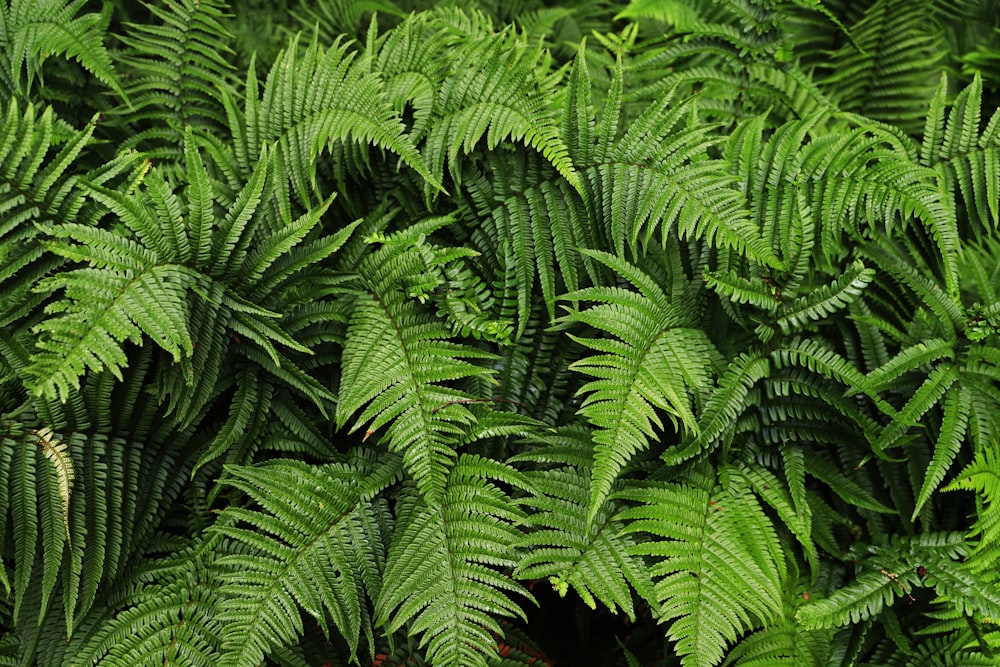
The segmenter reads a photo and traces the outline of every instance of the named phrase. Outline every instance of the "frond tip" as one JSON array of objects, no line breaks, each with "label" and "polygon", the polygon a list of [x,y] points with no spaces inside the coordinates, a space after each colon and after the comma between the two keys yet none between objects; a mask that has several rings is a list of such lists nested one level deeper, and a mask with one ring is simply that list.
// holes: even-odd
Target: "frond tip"
[{"label": "frond tip", "polygon": [[613,287],[591,287],[567,294],[563,299],[592,301],[598,304],[562,318],[562,324],[583,323],[613,336],[605,338],[572,337],[577,342],[600,353],[574,362],[570,368],[596,378],[579,389],[584,398],[580,411],[597,429],[594,434],[595,450],[594,481],[589,516],[591,521],[606,498],[615,478],[629,458],[648,447],[649,441],[663,425],[657,410],[661,410],[680,422],[689,433],[698,434],[699,428],[692,406],[694,393],[710,386],[713,362],[719,355],[703,330],[690,326],[691,316],[683,304],[663,291],[652,278],[636,267],[608,253],[587,250],[583,253],[610,267],[631,282],[637,292]]},{"label": "frond tip", "polygon": [[676,649],[686,667],[715,667],[721,660],[727,648],[748,630],[770,622],[779,616],[783,607],[781,573],[784,565],[782,551],[770,520],[748,488],[732,480],[728,486],[718,486],[713,472],[702,466],[681,483],[638,485],[616,494],[616,498],[639,503],[621,512],[619,518],[627,524],[626,533],[648,535],[629,552],[656,559],[651,573],[658,577],[656,595],[660,605],[658,616],[671,624],[667,634],[676,641]]},{"label": "frond tip", "polygon": [[33,432],[45,457],[52,465],[58,481],[59,496],[62,503],[62,510],[67,542],[72,545],[70,530],[70,498],[75,477],[75,469],[72,458],[67,451],[67,444],[57,439],[51,429],[47,427]]},{"label": "frond tip", "polygon": [[505,636],[496,616],[525,616],[511,594],[532,599],[526,589],[498,570],[516,566],[512,547],[519,534],[513,525],[522,519],[523,514],[492,480],[524,488],[525,482],[512,468],[488,459],[463,455],[450,473],[442,504],[436,507],[425,504],[421,495],[405,488],[397,503],[397,525],[376,607],[377,622],[391,632],[407,625],[410,633],[424,633],[420,644],[427,647],[428,660],[439,667],[486,667],[496,651],[496,638]]}]

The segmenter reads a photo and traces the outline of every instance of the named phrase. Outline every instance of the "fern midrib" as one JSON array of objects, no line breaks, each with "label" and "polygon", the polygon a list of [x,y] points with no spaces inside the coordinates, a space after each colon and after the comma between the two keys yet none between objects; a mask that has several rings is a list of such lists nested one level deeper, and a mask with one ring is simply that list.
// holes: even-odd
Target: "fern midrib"
[{"label": "fern midrib", "polygon": [[[273,592],[278,589],[285,590],[281,583],[286,579],[284,575],[292,569],[300,560],[313,551],[314,547],[350,516],[360,508],[360,503],[356,502],[344,511],[338,514],[326,523],[323,530],[316,531],[310,539],[300,545],[295,545],[293,558],[287,561],[281,568],[271,571],[277,575],[271,578],[271,584],[266,587],[267,595],[257,598],[263,601],[273,599]],[[248,627],[253,628],[259,625],[262,614],[266,608],[266,604],[257,604],[255,610]],[[240,655],[246,655],[245,651],[251,644],[243,642],[240,646]]]},{"label": "fern midrib", "polygon": [[[12,190],[16,192],[33,208],[43,215],[35,216],[53,224],[58,224],[64,221],[57,216],[58,208],[54,212],[48,208],[48,203],[43,198],[44,206],[33,196],[34,191],[29,192],[22,188],[18,182],[9,178],[5,178],[1,181],[9,186]],[[77,177],[76,175],[71,175],[64,181],[60,187],[65,189],[69,193],[73,191]],[[68,193],[66,199],[70,199]]]},{"label": "fern midrib", "polygon": [[[704,555],[707,542],[706,537],[710,518],[713,508],[710,502],[703,502],[704,507],[702,519],[698,528],[697,550],[696,548],[697,558],[696,562],[700,565],[706,562]],[[695,612],[690,614],[695,620],[695,642],[699,633],[697,629],[707,624],[701,617],[704,610],[704,605],[695,603]],[[691,570],[696,582],[695,587],[697,591],[696,600],[701,600],[704,596],[704,572]],[[721,630],[708,624],[711,629],[717,631]],[[711,492],[704,495],[711,496]],[[703,489],[696,489],[702,492]]]},{"label": "fern midrib", "polygon": [[[184,264],[172,263],[165,263],[161,264],[154,264],[146,267],[127,282],[119,292],[119,295],[100,311],[101,313],[89,330],[92,331],[108,312],[112,310],[120,298],[130,290],[135,283],[148,274],[153,273],[158,269],[169,268],[176,268],[180,269],[180,273],[186,273],[188,268]],[[80,336],[79,341],[73,349],[77,349],[82,342],[84,336]]]},{"label": "fern midrib", "polygon": [[[441,505],[439,510],[442,528],[446,538],[443,546],[446,556],[445,560],[446,564],[448,595],[451,599],[450,610],[455,610],[454,619],[458,617],[463,607],[457,593],[457,589],[455,585],[456,579],[456,575],[453,564],[453,553],[451,547],[452,540],[448,528],[448,523],[445,517],[446,510],[450,504],[445,500]],[[455,636],[455,641],[458,641],[460,627],[459,623],[455,623],[451,628],[446,628],[441,631],[442,635],[450,630]],[[461,554],[457,557],[461,558]]]},{"label": "fern midrib", "polygon": [[[413,371],[414,366],[409,346],[407,344],[407,338],[390,308],[376,291],[369,289],[368,294],[380,307],[393,328],[396,339],[403,353],[407,372],[407,380],[409,391],[415,394],[422,427],[421,434],[426,435],[433,432],[433,421],[430,415],[434,413],[426,411],[423,389],[424,385],[415,375]],[[430,503],[434,501],[443,501],[443,499],[429,497],[424,499]],[[433,441],[425,442],[425,445],[434,445]]]},{"label": "fern midrib", "polygon": [[[190,50],[189,45],[193,38],[195,20],[193,20],[183,21],[185,38],[182,42],[182,47],[178,55],[179,71],[177,72],[176,87],[171,91],[178,104],[178,115],[181,122],[181,127],[177,129],[182,133],[188,124],[187,103],[187,97],[184,93],[184,72],[185,58]],[[196,2],[197,7],[201,7],[200,0]]]},{"label": "fern midrib", "polygon": [[[618,433],[628,406],[637,403],[629,399],[637,396],[639,404],[646,402],[640,392],[636,389],[638,384],[637,379],[643,367],[645,359],[649,356],[659,340],[672,330],[671,328],[662,328],[653,338],[649,339],[649,343],[642,348],[641,353],[637,358],[634,368],[634,372],[629,372],[629,392],[623,404],[623,408],[619,413],[614,422],[616,428],[612,429],[607,429]],[[637,349],[626,341],[622,341],[630,345],[633,349]],[[618,439],[614,438],[617,444]]]}]

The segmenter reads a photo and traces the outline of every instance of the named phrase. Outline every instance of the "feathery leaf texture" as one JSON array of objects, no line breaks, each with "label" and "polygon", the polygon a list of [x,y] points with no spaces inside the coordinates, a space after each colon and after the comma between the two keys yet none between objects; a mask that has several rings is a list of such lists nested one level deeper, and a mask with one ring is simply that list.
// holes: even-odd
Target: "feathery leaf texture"
[{"label": "feathery leaf texture", "polygon": [[781,612],[781,561],[774,558],[782,550],[769,519],[748,489],[740,484],[719,485],[712,472],[703,466],[692,470],[687,480],[678,483],[637,486],[620,492],[615,497],[640,503],[619,513],[619,518],[627,524],[626,533],[648,533],[653,539],[639,543],[630,552],[653,558],[652,573],[657,576],[656,593],[660,606],[657,616],[671,624],[666,634],[673,639],[685,665],[707,666],[717,664],[724,655],[724,648],[748,630],[772,622]]},{"label": "feathery leaf texture", "polygon": [[221,90],[231,88],[234,82],[231,65],[227,62],[232,38],[222,23],[226,4],[218,0],[178,0],[177,2],[145,4],[156,23],[131,24],[120,40],[127,46],[121,61],[127,82],[125,89],[129,103],[116,112],[137,129],[126,144],[144,150],[152,157],[178,161],[183,156],[182,143],[186,129],[193,126],[200,133],[209,133],[225,128],[226,122]]},{"label": "feathery leaf texture", "polygon": [[677,304],[637,268],[609,253],[586,251],[586,255],[615,270],[638,290],[634,292],[616,288],[590,287],[565,295],[564,299],[598,302],[594,307],[567,315],[561,321],[584,323],[615,338],[572,338],[585,346],[600,353],[574,362],[573,369],[596,378],[579,388],[584,397],[580,412],[594,427],[595,457],[592,494],[588,519],[592,520],[610,492],[613,481],[627,460],[645,448],[663,424],[656,410],[662,410],[682,424],[687,432],[697,434],[699,427],[692,408],[690,395],[709,386],[713,358],[718,355],[704,331],[691,327],[681,304]]},{"label": "feathery leaf texture", "polygon": [[[256,0],[10,1],[0,4],[0,526],[0,666],[341,667],[348,664],[507,667],[573,662],[724,667],[994,664],[1000,652],[1000,241],[1000,125],[996,12],[979,0],[759,0],[565,3],[480,1],[417,11],[399,0],[265,4]],[[586,623],[626,616],[619,649],[570,629],[563,643],[534,636],[555,609],[537,586],[551,586]]]},{"label": "feathery leaf texture", "polygon": [[219,559],[220,583],[228,593],[217,609],[223,656],[219,664],[240,667],[256,666],[273,647],[291,644],[304,631],[298,608],[307,611],[327,632],[327,617],[348,641],[354,657],[362,630],[370,646],[373,642],[371,624],[366,607],[361,605],[366,591],[371,595],[379,588],[379,563],[384,562],[378,508],[371,502],[376,494],[398,477],[399,460],[389,459],[360,467],[337,465],[318,467],[299,462],[275,460],[256,467],[230,468],[226,483],[247,492],[264,511],[232,507],[224,513],[233,523],[216,526],[215,530],[241,544],[243,550]]},{"label": "feathery leaf texture", "polygon": [[376,621],[392,632],[408,624],[408,632],[421,635],[430,663],[444,667],[485,667],[497,651],[495,637],[505,635],[495,616],[525,616],[510,594],[532,600],[526,589],[497,568],[511,568],[516,565],[511,548],[518,534],[514,526],[524,515],[495,482],[526,488],[526,483],[512,467],[473,455],[462,455],[449,473],[442,503],[434,508],[424,503],[424,495],[405,490],[398,499],[396,528],[375,609]]},{"label": "feathery leaf texture", "polygon": [[529,579],[547,578],[560,595],[565,595],[571,587],[591,609],[599,602],[614,612],[621,610],[632,620],[636,618],[632,596],[633,588],[649,605],[657,602],[645,562],[628,552],[636,545],[629,535],[622,534],[623,524],[615,518],[615,505],[606,500],[594,521],[589,522],[587,513],[590,501],[590,467],[577,467],[579,457],[587,458],[592,445],[583,432],[569,431],[560,434],[538,436],[543,448],[514,457],[511,462],[563,463],[567,465],[524,473],[536,493],[519,502],[531,510],[526,520],[532,529],[516,545],[524,551],[514,575]]},{"label": "feathery leaf texture", "polygon": [[431,219],[385,239],[383,246],[364,259],[358,269],[361,284],[347,329],[337,415],[340,426],[360,411],[352,431],[367,423],[366,438],[387,425],[386,439],[391,450],[402,454],[403,464],[432,508],[442,502],[449,470],[457,457],[456,449],[464,428],[475,420],[466,403],[476,398],[444,383],[490,374],[488,368],[473,364],[465,359],[491,359],[492,355],[469,345],[453,342],[451,329],[421,309],[416,298],[437,287],[432,265],[443,256],[451,257],[449,249],[436,247],[425,240],[421,229],[429,231],[448,223],[449,219]]},{"label": "feathery leaf texture", "polygon": [[86,5],[85,0],[12,0],[0,6],[0,42],[4,48],[0,50],[0,82],[5,98],[26,96],[40,75],[41,64],[46,55],[61,55],[78,62],[98,79],[119,94],[125,96],[110,55],[103,43],[102,16],[97,13],[79,13]]}]

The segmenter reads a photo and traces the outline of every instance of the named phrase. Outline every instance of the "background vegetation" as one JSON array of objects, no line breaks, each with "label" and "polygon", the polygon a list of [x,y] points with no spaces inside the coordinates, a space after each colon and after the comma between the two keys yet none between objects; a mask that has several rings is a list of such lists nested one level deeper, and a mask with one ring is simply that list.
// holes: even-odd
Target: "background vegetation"
[{"label": "background vegetation", "polygon": [[0,6],[0,549],[0,665],[249,667],[602,665],[657,666],[1000,665],[1000,112],[1000,7],[995,0],[638,0],[628,3],[186,0],[9,0]]}]

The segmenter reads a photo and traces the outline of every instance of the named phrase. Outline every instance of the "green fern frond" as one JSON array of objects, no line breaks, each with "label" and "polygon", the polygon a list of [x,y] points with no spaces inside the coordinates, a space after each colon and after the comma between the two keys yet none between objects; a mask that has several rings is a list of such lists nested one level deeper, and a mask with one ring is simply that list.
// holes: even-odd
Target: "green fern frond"
[{"label": "green fern frond", "polygon": [[631,0],[627,6],[615,16],[615,20],[626,19],[652,19],[673,26],[676,30],[685,32],[699,23],[700,17],[697,8],[682,0]]},{"label": "green fern frond", "polygon": [[[815,99],[802,103],[802,88],[815,90],[815,84],[806,84],[808,77],[792,63],[792,43],[782,26],[790,8],[751,1],[736,0],[709,6],[703,3],[673,2],[665,5],[684,6],[694,13],[696,20],[690,23],[682,19],[688,12],[675,16],[683,21],[664,33],[662,38],[643,45],[633,68],[642,85],[630,96],[639,99],[658,99],[668,87],[678,86],[695,91],[705,100],[699,107],[700,114],[713,119],[723,119],[735,126],[747,116],[778,106],[794,117],[804,110],[817,110],[811,103],[823,97],[810,91],[806,95]],[[652,6],[663,7],[665,2],[656,3],[640,2],[642,15],[651,16]],[[646,21],[641,24],[648,29],[651,23]],[[798,86],[789,83],[797,78]],[[664,24],[652,24],[661,29]]]},{"label": "green fern frond", "polygon": [[121,607],[118,613],[105,616],[92,634],[77,633],[86,637],[83,641],[73,641],[63,663],[68,667],[125,667],[150,663],[185,665],[189,667],[208,667],[218,664],[222,628],[216,617],[220,595],[212,567],[217,556],[214,552],[220,540],[216,537],[181,546],[170,556],[147,561],[133,573],[134,585],[128,592],[116,596]]},{"label": "green fern frond", "polygon": [[[529,531],[516,545],[525,551],[513,575],[522,579],[548,578],[555,590],[563,597],[571,587],[593,610],[599,602],[616,614],[620,609],[634,622],[635,612],[632,596],[633,589],[650,604],[656,603],[651,581],[643,561],[628,552],[636,543],[630,536],[621,534],[623,524],[616,519],[614,502],[605,501],[592,521],[588,517],[591,495],[591,466],[583,468],[567,466],[559,468],[545,468],[524,474],[536,492],[519,503],[532,509],[526,520]],[[512,458],[511,462],[545,462],[560,458],[560,449],[573,450],[577,456],[586,456],[592,447],[588,433],[568,431],[554,435],[541,435],[537,439],[544,446]],[[571,463],[575,457],[571,456],[565,460]]]},{"label": "green fern frond", "polygon": [[0,6],[0,41],[4,48],[0,49],[0,77],[6,98],[17,96],[28,99],[35,80],[41,78],[41,66],[45,55],[61,55],[75,60],[102,82],[124,98],[126,94],[122,89],[111,58],[103,43],[102,16],[96,13],[79,13],[86,5],[85,0],[12,0]]},{"label": "green fern frond", "polygon": [[261,507],[261,511],[230,507],[224,515],[247,526],[231,525],[224,521],[213,530],[242,544],[241,552],[222,557],[218,563],[226,596],[220,605],[218,620],[222,627],[221,665],[248,667],[256,666],[272,647],[289,644],[304,632],[298,608],[305,610],[328,633],[326,618],[331,618],[337,631],[347,638],[354,658],[362,631],[371,647],[373,638],[364,595],[379,589],[378,571],[371,566],[382,560],[382,538],[370,499],[398,477],[399,461],[391,458],[362,469],[341,465],[316,467],[293,461],[273,461],[256,467],[231,467],[225,483],[245,491]]},{"label": "green fern frond", "polygon": [[488,236],[494,252],[503,264],[502,268],[514,277],[513,286],[516,290],[518,327],[514,338],[522,335],[529,319],[534,294],[538,286],[550,319],[554,319],[557,297],[560,292],[578,289],[581,279],[581,262],[575,249],[592,246],[588,212],[581,197],[565,179],[540,156],[529,151],[519,150],[487,158],[481,178],[464,177],[463,182],[473,200],[481,200],[492,209],[480,228],[482,234]]},{"label": "green fern frond", "polygon": [[565,423],[575,411],[573,392],[580,377],[568,368],[569,364],[576,360],[582,347],[567,338],[560,332],[547,327],[547,314],[543,305],[536,303],[524,333],[516,343],[499,351],[500,358],[496,380],[499,384],[491,390],[498,396],[523,406],[523,412],[550,424]]},{"label": "green fern frond", "polygon": [[640,269],[611,254],[585,249],[584,254],[613,269],[635,287],[639,292],[610,287],[590,287],[563,296],[565,300],[598,302],[588,309],[571,313],[560,320],[563,324],[584,323],[614,338],[572,338],[581,344],[600,353],[574,362],[570,368],[596,378],[579,389],[584,398],[580,411],[598,430],[594,433],[595,459],[589,518],[593,519],[610,492],[612,483],[626,462],[638,452],[646,449],[657,428],[664,427],[656,410],[661,410],[680,421],[688,433],[697,434],[700,429],[692,408],[692,395],[708,387],[717,351],[702,330],[692,327],[689,313]]},{"label": "green fern frond", "polygon": [[[0,323],[11,335],[20,336],[22,324],[33,324],[45,298],[32,290],[38,281],[63,262],[61,258],[43,251],[40,241],[39,225],[59,224],[74,221],[89,221],[94,213],[85,203],[81,178],[80,157],[90,142],[96,125],[96,118],[68,138],[60,149],[55,150],[55,126],[57,121],[51,108],[39,114],[30,104],[23,110],[13,101],[4,109],[0,140],[0,206],[4,213],[0,231],[0,279],[4,287],[0,300]],[[131,165],[134,159],[126,157],[85,175],[97,180],[110,179]],[[25,364],[10,357],[8,363],[17,364],[19,375],[23,375]],[[31,340],[25,339],[13,345],[31,346]]]},{"label": "green fern frond", "polygon": [[485,35],[457,44],[438,55],[447,58],[447,69],[441,72],[434,106],[436,112],[432,118],[426,135],[424,152],[430,162],[434,179],[429,179],[432,184],[443,178],[445,157],[449,163],[451,176],[457,181],[461,180],[457,164],[459,153],[469,154],[485,138],[486,149],[492,150],[503,141],[519,142],[538,151],[572,187],[579,191],[581,183],[544,94],[541,61],[545,53],[539,48],[533,48],[509,30],[502,30],[494,34]]},{"label": "green fern frond", "polygon": [[212,132],[226,127],[226,118],[219,89],[232,87],[236,81],[226,57],[231,54],[232,37],[221,22],[226,3],[216,0],[179,0],[170,2],[144,3],[150,14],[151,21],[130,25],[128,31],[120,38],[127,48],[119,59],[129,80],[125,90],[130,104],[117,112],[121,119],[137,129],[124,145],[137,147],[157,159],[180,161],[183,135],[187,127],[195,127],[199,133]]},{"label": "green fern frond", "polygon": [[405,18],[406,13],[394,3],[389,0],[328,0],[312,5],[303,5],[293,13],[300,25],[316,25],[325,42],[331,43],[340,36],[347,35],[361,39],[376,16],[384,21],[387,16],[390,24],[395,20]]},{"label": "green fern frond", "polygon": [[964,330],[966,322],[962,307],[956,295],[949,294],[928,271],[918,271],[914,265],[917,261],[905,255],[905,251],[881,238],[865,245],[861,252],[877,263],[879,272],[889,275],[912,292],[920,304],[932,313],[940,328],[932,334],[946,337],[950,340],[956,340],[958,331]]},{"label": "green fern frond", "polygon": [[914,136],[923,126],[926,102],[931,96],[944,51],[939,27],[928,19],[929,10],[928,3],[905,0],[878,0],[867,7],[863,16],[848,29],[853,40],[834,53],[826,65],[830,73],[819,85],[829,91],[842,108],[864,114],[871,118],[893,124]]},{"label": "green fern frond", "polygon": [[831,655],[835,650],[834,632],[828,629],[808,630],[795,622],[795,612],[808,603],[808,592],[804,595],[787,592],[785,598],[784,615],[775,622],[751,633],[740,641],[726,657],[723,667],[819,667],[828,663]]},{"label": "green fern frond", "polygon": [[756,383],[771,373],[771,363],[757,352],[740,355],[729,363],[703,407],[698,423],[698,430],[688,436],[675,448],[667,450],[661,457],[669,465],[677,465],[706,451],[727,435],[732,433],[734,422],[747,407],[751,389]]},{"label": "green fern frond", "polygon": [[812,537],[812,527],[811,512],[804,498],[796,499],[801,493],[794,494],[790,488],[791,484],[787,484],[774,473],[766,468],[754,463],[742,463],[731,474],[739,475],[746,485],[763,501],[772,508],[788,529],[800,543],[813,572],[819,572],[819,555]]},{"label": "green fern frond", "polygon": [[802,338],[795,338],[780,348],[776,348],[771,355],[776,367],[781,368],[797,366],[818,373],[823,376],[844,384],[853,392],[858,393],[872,394],[867,378],[850,363],[835,351],[826,347],[817,340]]},{"label": "green fern frond", "polygon": [[874,512],[885,513],[897,513],[894,509],[878,501],[853,478],[841,470],[825,456],[806,450],[804,458],[805,466],[809,475],[829,486],[833,492],[850,505]]},{"label": "green fern frond", "polygon": [[728,647],[747,631],[768,623],[780,615],[783,606],[780,567],[772,557],[782,551],[769,520],[752,494],[740,486],[719,487],[714,476],[703,467],[691,471],[680,483],[642,484],[618,493],[615,497],[641,504],[620,512],[619,517],[628,524],[626,534],[644,533],[653,537],[638,544],[630,553],[653,558],[652,574],[660,578],[655,587],[660,606],[657,616],[671,624],[666,634],[673,640],[685,666],[710,667],[720,662]]},{"label": "green fern frond", "polygon": [[695,104],[694,98],[674,103],[676,91],[672,90],[657,102],[648,106],[619,138],[618,133],[620,94],[623,86],[624,72],[620,60],[615,67],[611,93],[602,113],[593,163],[578,162],[577,167],[586,179],[589,203],[619,255],[639,240],[644,248],[656,236],[663,246],[674,230],[683,238],[704,239],[722,248],[731,248],[762,265],[780,267],[781,263],[750,219],[742,196],[726,161],[709,158],[709,150],[721,143],[712,126],[687,121]]},{"label": "green fern frond", "polygon": [[[190,273],[181,265],[160,262],[155,254],[111,235],[86,234],[83,230],[100,232],[89,228],[76,228],[68,225],[53,230],[54,235],[69,236],[75,232],[78,240],[100,243],[89,247],[72,245],[52,248],[65,257],[92,262],[96,267],[78,269],[47,278],[39,283],[37,289],[44,292],[65,291],[65,300],[55,302],[45,309],[52,316],[33,329],[40,336],[30,369],[33,389],[39,394],[66,400],[71,392],[79,388],[79,377],[88,369],[96,372],[108,368],[121,379],[121,369],[128,363],[121,346],[125,340],[140,344],[144,333],[179,361],[182,354],[190,352],[192,344],[186,326],[186,292],[192,281]],[[112,257],[116,260],[117,267],[105,261]]]},{"label": "green fern frond", "polygon": [[724,272],[711,272],[705,274],[706,284],[722,297],[726,298],[735,303],[748,304],[767,311],[776,311],[781,303],[776,296],[774,289],[769,283],[761,278],[746,278],[733,271]]},{"label": "green fern frond", "polygon": [[875,391],[882,391],[890,387],[894,381],[911,371],[939,360],[940,359],[954,359],[954,349],[953,344],[939,338],[929,338],[899,351],[896,355],[877,368],[873,369],[867,376],[870,387]]},{"label": "green fern frond", "polygon": [[827,598],[815,600],[801,607],[795,617],[807,628],[831,628],[864,621],[880,614],[887,604],[899,597],[907,597],[913,602],[913,589],[923,587],[933,588],[938,595],[937,603],[975,618],[977,622],[993,623],[1000,608],[1000,596],[993,587],[964,562],[970,552],[965,537],[957,533],[925,533],[909,537],[892,539],[888,545],[868,548],[870,555],[859,562],[860,573],[854,581],[838,589]]},{"label": "green fern frond", "polygon": [[253,448],[270,411],[273,388],[256,369],[249,369],[239,375],[239,382],[229,406],[229,414],[216,435],[207,446],[195,466],[196,470],[229,451],[231,460],[241,461],[246,459],[246,453]]},{"label": "green fern frond", "polygon": [[34,433],[45,457],[52,465],[57,477],[59,498],[61,502],[61,508],[67,543],[71,546],[72,542],[69,525],[70,500],[75,474],[72,458],[67,453],[67,444],[56,439],[50,428],[43,428]]},{"label": "green fern frond", "polygon": [[965,627],[965,631],[953,632],[943,637],[929,637],[922,640],[909,655],[901,652],[892,658],[888,665],[892,667],[993,667],[997,663],[995,658],[972,646],[976,639],[975,635]]},{"label": "green fern frond", "polygon": [[888,448],[893,447],[898,440],[903,437],[908,430],[920,422],[921,417],[946,395],[950,387],[959,379],[959,371],[952,365],[941,365],[932,370],[924,381],[907,402],[893,417],[891,422],[886,426],[872,444],[874,451],[880,455]]},{"label": "green fern frond", "polygon": [[[20,425],[8,424],[3,444],[4,471],[7,477],[0,481],[3,486],[5,505],[9,502],[13,515],[12,529],[14,563],[13,578],[13,601],[12,618],[17,621],[33,578],[38,585],[37,555],[42,554],[42,569],[37,613],[39,622],[46,612],[59,570],[63,562],[67,531],[64,526],[66,514],[59,500],[59,480],[43,453],[37,434],[29,440],[29,434]],[[5,585],[9,586],[5,572]]]},{"label": "green fern frond", "polygon": [[450,471],[439,505],[429,506],[423,502],[424,495],[404,486],[396,507],[397,524],[375,610],[377,623],[391,632],[408,625],[408,632],[422,635],[421,646],[426,646],[428,661],[442,667],[486,667],[497,652],[497,638],[505,635],[496,617],[525,616],[511,594],[532,599],[528,591],[501,572],[517,565],[513,546],[519,535],[513,524],[521,521],[524,515],[492,480],[526,489],[526,481],[508,465],[470,455],[463,455]]},{"label": "green fern frond", "polygon": [[948,392],[944,401],[942,420],[932,459],[916,500],[916,504],[911,520],[916,518],[922,508],[944,478],[949,468],[965,442],[965,434],[971,408],[971,402],[969,391],[962,388]]},{"label": "green fern frond", "polygon": [[242,170],[250,173],[266,146],[276,145],[274,159],[300,199],[307,204],[313,202],[317,191],[317,158],[331,143],[350,139],[391,151],[424,178],[431,187],[439,187],[440,179],[431,173],[408,138],[396,111],[390,106],[381,78],[370,72],[365,62],[349,51],[347,43],[338,42],[324,50],[314,40],[302,51],[295,36],[271,68],[261,92],[253,67],[248,72],[242,110],[233,95],[224,94],[228,122],[235,144],[236,157]]},{"label": "green fern frond", "polygon": [[448,258],[449,248],[440,248],[424,241],[423,233],[447,223],[449,219],[432,219],[391,236],[380,238],[386,243],[362,261],[358,269],[363,287],[353,304],[344,347],[337,417],[340,427],[359,411],[353,430],[368,422],[366,438],[388,424],[387,437],[390,449],[402,453],[404,465],[431,506],[440,504],[448,472],[456,457],[455,448],[464,427],[475,419],[464,403],[474,397],[443,383],[489,375],[489,370],[463,359],[491,359],[492,355],[474,347],[454,342],[450,327],[420,309],[418,298],[437,287],[434,265],[438,258]]},{"label": "green fern frond", "polygon": [[829,284],[812,291],[808,294],[797,298],[787,308],[780,308],[776,324],[783,334],[787,335],[810,321],[820,320],[847,306],[861,294],[869,283],[874,279],[875,271],[856,260],[844,273]]},{"label": "green fern frond", "polygon": [[959,234],[956,213],[941,191],[934,171],[917,163],[910,143],[883,127],[860,121],[860,126],[854,131],[828,134],[809,143],[803,156],[800,178],[808,179],[811,191],[811,207],[814,215],[820,216],[816,227],[821,229],[824,251],[829,258],[839,253],[840,235],[846,230],[853,236],[859,236],[862,224],[876,229],[880,222],[889,233],[900,222],[905,225],[910,218],[921,220],[937,243],[949,294],[956,293],[958,284],[957,265]]},{"label": "green fern frond", "polygon": [[882,569],[865,571],[848,586],[837,590],[828,598],[811,600],[809,604],[799,608],[795,619],[807,629],[831,628],[860,623],[877,615],[896,598],[904,596],[906,591],[920,581],[915,571],[897,573],[897,563],[884,562]]},{"label": "green fern frond", "polygon": [[[14,571],[11,600],[15,620],[22,613],[31,613],[35,618],[18,620],[20,635],[27,641],[32,634],[45,633],[61,638],[64,646],[78,630],[86,636],[89,631],[79,626],[95,607],[103,609],[99,592],[120,576],[139,545],[143,544],[163,514],[159,502],[169,502],[184,474],[172,456],[156,449],[157,435],[145,433],[150,442],[146,450],[118,438],[78,433],[54,436],[50,428],[26,429],[19,424],[7,423],[0,455],[0,508],[12,526]],[[60,612],[52,604],[58,591]]]},{"label": "green fern frond", "polygon": [[943,73],[937,92],[931,101],[930,110],[926,119],[921,155],[921,161],[939,172],[946,190],[963,203],[967,215],[985,230],[994,229],[1000,224],[1000,127],[1000,110],[996,111],[981,132],[983,83],[979,75],[956,97],[949,111],[947,107],[948,79]]},{"label": "green fern frond", "polygon": [[[272,374],[296,379],[291,382],[321,407],[332,396],[279,351],[277,345],[307,355],[311,351],[276,324],[283,316],[267,306],[275,306],[295,314],[298,305],[287,291],[303,270],[336,251],[355,227],[351,226],[325,238],[312,234],[331,199],[274,230],[267,205],[274,193],[267,185],[271,162],[266,149],[248,181],[238,190],[220,218],[214,211],[221,193],[211,184],[189,128],[185,134],[186,172],[191,180],[185,198],[177,195],[156,168],[145,173],[144,186],[136,194],[92,184],[90,195],[124,224],[113,230],[73,223],[57,224],[44,228],[54,239],[70,239],[49,245],[54,254],[91,265],[53,275],[41,281],[35,289],[46,293],[65,288],[65,296],[47,307],[54,316],[34,327],[41,335],[29,371],[38,392],[65,399],[86,370],[110,369],[118,375],[127,362],[122,342],[151,339],[177,362],[179,377],[165,384],[163,390],[183,412],[178,416],[188,421],[215,389],[230,336],[246,340],[249,357],[258,349],[268,360],[259,362]],[[195,356],[217,372],[196,376],[188,360],[195,354],[189,331],[192,322],[210,326],[223,334],[205,345]],[[309,245],[302,244],[308,234],[313,237]]]},{"label": "green fern frond", "polygon": [[937,602],[971,618],[975,623],[996,625],[1000,619],[1000,594],[997,589],[995,579],[987,572],[985,576],[968,565],[943,559],[936,562],[926,558],[924,566],[928,573],[924,585],[934,588],[939,597]]},{"label": "green fern frond", "polygon": [[982,504],[977,507],[977,519],[971,530],[971,535],[979,535],[979,544],[977,548],[978,557],[986,567],[993,567],[987,564],[995,561],[1000,541],[1000,478],[1000,457],[989,448],[977,453],[973,461],[962,470],[950,484],[941,491],[967,490],[976,492],[982,496]]}]

